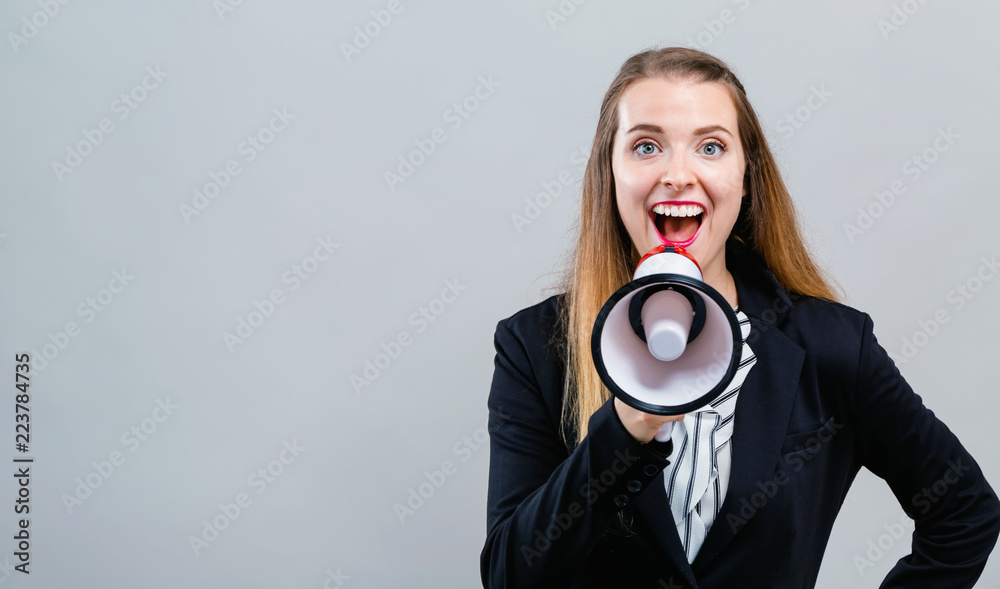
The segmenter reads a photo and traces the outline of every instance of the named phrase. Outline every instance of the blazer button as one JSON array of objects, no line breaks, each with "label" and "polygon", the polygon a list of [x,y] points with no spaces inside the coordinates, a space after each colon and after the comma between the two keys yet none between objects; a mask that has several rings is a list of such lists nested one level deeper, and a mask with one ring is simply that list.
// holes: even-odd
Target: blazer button
[{"label": "blazer button", "polygon": [[637,480],[629,480],[627,483],[627,490],[633,493],[638,493],[642,488],[641,483]]},{"label": "blazer button", "polygon": [[618,507],[624,507],[628,505],[629,500],[627,496],[621,494],[614,497],[614,504]]},{"label": "blazer button", "polygon": [[647,464],[644,468],[644,473],[648,476],[654,476],[658,474],[659,470],[655,465],[651,464]]}]

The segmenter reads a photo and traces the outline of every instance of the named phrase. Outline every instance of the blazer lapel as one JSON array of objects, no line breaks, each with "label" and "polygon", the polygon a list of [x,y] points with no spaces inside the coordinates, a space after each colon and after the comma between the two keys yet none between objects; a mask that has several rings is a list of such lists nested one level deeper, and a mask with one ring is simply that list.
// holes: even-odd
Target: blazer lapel
[{"label": "blazer lapel", "polygon": [[698,587],[691,566],[688,562],[676,528],[676,523],[672,514],[670,505],[667,499],[663,473],[661,472],[650,484],[649,488],[638,496],[633,504],[633,511],[637,515],[636,520],[649,527],[649,532],[656,540],[665,553],[672,566],[683,575],[685,581],[682,586]]},{"label": "blazer lapel", "polygon": [[[662,473],[650,483],[650,488],[636,498],[633,507],[637,520],[647,526],[675,569],[681,572],[689,586],[697,587],[696,576],[702,575],[710,563],[739,533],[739,528],[730,524],[726,514],[738,514],[741,498],[758,491],[757,482],[771,480],[778,461],[782,442],[786,431],[805,353],[801,348],[772,326],[762,325],[751,316],[751,328],[761,334],[749,345],[759,360],[747,375],[740,392],[735,413],[732,466],[726,498],[694,562],[689,564],[679,537],[666,493]],[[763,358],[781,358],[780,362],[766,362]]]},{"label": "blazer lapel", "polygon": [[805,355],[803,349],[781,332],[779,328],[791,307],[791,300],[756,254],[732,241],[727,244],[727,263],[736,284],[740,308],[752,322],[748,343],[758,360],[745,379],[738,398],[732,439],[733,459],[726,498],[694,562],[689,564],[683,549],[666,495],[662,472],[651,484],[649,489],[637,497],[632,506],[638,521],[648,526],[674,568],[682,573],[686,583],[697,588],[696,576],[702,576],[710,564],[739,533],[741,526],[731,525],[725,515],[738,514],[740,501],[757,491],[757,483],[772,480],[789,420]]},{"label": "blazer lapel", "polygon": [[777,465],[782,444],[787,428],[805,354],[803,350],[773,326],[765,325],[751,317],[751,328],[759,330],[761,334],[750,346],[759,360],[748,374],[741,389],[737,403],[732,441],[733,447],[732,465],[726,498],[692,566],[696,574],[703,572],[713,560],[738,534],[742,526],[726,517],[739,514],[740,500],[758,491],[757,483],[772,480]]}]

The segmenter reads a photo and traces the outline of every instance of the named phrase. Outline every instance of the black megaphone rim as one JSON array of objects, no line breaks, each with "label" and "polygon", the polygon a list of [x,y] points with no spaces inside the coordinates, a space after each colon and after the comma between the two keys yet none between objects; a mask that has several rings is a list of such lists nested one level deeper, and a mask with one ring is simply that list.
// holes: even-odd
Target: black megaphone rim
[{"label": "black megaphone rim", "polygon": [[[685,275],[668,273],[648,275],[631,281],[616,291],[606,302],[598,313],[592,333],[591,350],[596,369],[602,381],[616,397],[635,409],[655,415],[680,415],[705,406],[720,396],[732,381],[742,360],[742,337],[737,316],[723,296],[708,284]],[[601,352],[601,333],[608,316],[620,300],[632,292],[649,285],[665,282],[682,284],[704,293],[719,305],[730,324],[733,340],[733,352],[731,360],[724,376],[715,386],[702,396],[690,402],[675,406],[651,404],[635,398],[619,387],[609,374]]]}]

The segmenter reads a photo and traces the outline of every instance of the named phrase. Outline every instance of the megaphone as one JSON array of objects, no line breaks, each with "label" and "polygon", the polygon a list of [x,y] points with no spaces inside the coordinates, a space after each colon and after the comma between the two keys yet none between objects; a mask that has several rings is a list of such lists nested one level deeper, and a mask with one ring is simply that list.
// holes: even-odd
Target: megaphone
[{"label": "megaphone", "polygon": [[[742,356],[742,339],[737,316],[723,296],[705,282],[696,260],[683,247],[661,245],[652,249],[640,260],[632,280],[614,293],[598,313],[593,330],[591,344],[593,359],[600,378],[614,395],[633,408],[656,415],[682,415],[706,406],[723,393],[736,374]],[[669,439],[673,423],[668,421],[654,436],[659,442]]]}]

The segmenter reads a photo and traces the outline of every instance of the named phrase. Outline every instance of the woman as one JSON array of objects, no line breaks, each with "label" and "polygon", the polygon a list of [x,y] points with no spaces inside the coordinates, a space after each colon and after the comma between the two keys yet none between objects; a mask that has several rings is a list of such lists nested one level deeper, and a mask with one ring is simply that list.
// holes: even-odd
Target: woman
[{"label": "woman", "polygon": [[[906,513],[917,521],[911,555],[897,562],[882,587],[971,588],[981,573],[1000,530],[1000,503],[973,458],[911,390],[874,336],[869,316],[841,304],[804,246],[790,198],[741,83],[722,62],[697,50],[670,48],[639,53],[625,62],[604,98],[583,185],[580,235],[566,290],[497,324],[495,372],[489,399],[491,447],[487,540],[480,560],[484,587],[676,587],[813,588],[834,520],[856,474],[862,466],[886,480]],[[701,266],[705,280],[738,311],[744,338],[743,365],[728,393],[733,405],[671,418],[646,414],[612,398],[595,371],[589,341],[598,311],[611,294],[630,280],[640,256],[661,243],[683,245]],[[670,440],[660,442],[653,436],[666,421],[675,421]]]}]

